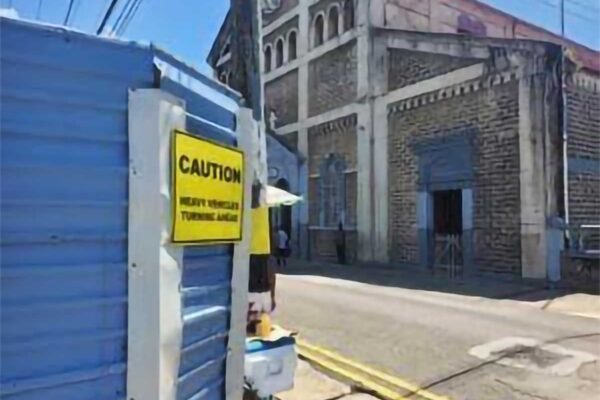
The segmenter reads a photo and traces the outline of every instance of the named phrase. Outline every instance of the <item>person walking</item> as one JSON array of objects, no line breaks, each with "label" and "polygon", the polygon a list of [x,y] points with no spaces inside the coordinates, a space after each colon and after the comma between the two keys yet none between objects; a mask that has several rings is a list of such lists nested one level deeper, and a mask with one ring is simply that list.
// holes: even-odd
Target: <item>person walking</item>
[{"label": "person walking", "polygon": [[339,222],[338,229],[336,233],[335,240],[336,250],[338,262],[340,264],[346,264],[346,251],[345,234],[342,222]]},{"label": "person walking", "polygon": [[277,234],[277,265],[286,267],[286,260],[289,255],[289,237],[287,233],[283,228],[284,227],[279,227]]}]

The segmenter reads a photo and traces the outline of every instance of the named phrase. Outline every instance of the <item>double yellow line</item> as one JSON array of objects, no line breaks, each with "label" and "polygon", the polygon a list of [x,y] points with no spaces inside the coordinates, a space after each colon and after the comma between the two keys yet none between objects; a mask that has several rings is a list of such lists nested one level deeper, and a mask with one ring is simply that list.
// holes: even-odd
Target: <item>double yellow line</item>
[{"label": "double yellow line", "polygon": [[322,369],[327,373],[343,381],[349,382],[362,389],[370,392],[386,400],[417,400],[421,399],[430,400],[451,400],[447,397],[440,396],[423,389],[416,385],[399,378],[374,369],[370,367],[347,358],[333,352],[308,343],[298,338],[296,341],[299,355],[311,363]]}]

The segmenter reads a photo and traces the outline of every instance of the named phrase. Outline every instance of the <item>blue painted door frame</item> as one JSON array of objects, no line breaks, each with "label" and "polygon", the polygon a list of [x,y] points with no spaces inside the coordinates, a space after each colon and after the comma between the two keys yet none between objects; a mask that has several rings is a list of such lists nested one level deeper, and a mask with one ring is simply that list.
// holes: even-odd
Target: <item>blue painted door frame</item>
[{"label": "blue painted door frame", "polygon": [[434,221],[433,192],[444,190],[462,190],[462,220],[463,230],[462,239],[464,270],[468,272],[473,270],[473,140],[476,130],[470,127],[456,129],[446,136],[418,141],[412,145],[413,149],[419,160],[419,173],[417,199],[417,223],[419,247],[419,263],[424,268],[432,267],[434,260]]}]

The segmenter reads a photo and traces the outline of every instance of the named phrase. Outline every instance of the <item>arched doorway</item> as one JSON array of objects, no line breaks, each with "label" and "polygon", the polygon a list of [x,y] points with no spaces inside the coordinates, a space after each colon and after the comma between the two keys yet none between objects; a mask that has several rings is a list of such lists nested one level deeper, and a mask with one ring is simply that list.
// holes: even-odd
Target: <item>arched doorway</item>
[{"label": "arched doorway", "polygon": [[[274,231],[277,231],[281,226],[283,229],[287,234],[290,239],[292,236],[292,210],[291,206],[279,206],[281,207],[274,208],[271,217],[272,226]],[[281,178],[276,182],[275,187],[287,191],[291,190],[290,189],[289,183],[285,178]]]}]

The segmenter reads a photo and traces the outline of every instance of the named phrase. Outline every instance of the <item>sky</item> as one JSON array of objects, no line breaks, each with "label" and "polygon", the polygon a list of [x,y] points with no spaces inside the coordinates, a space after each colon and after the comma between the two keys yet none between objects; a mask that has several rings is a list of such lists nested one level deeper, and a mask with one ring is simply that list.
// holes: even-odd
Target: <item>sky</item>
[{"label": "sky", "polygon": [[[141,0],[140,7],[123,36],[128,39],[146,42],[153,42],[165,50],[184,60],[206,74],[211,74],[210,67],[204,62],[229,6],[229,0]],[[566,35],[572,39],[595,49],[600,49],[600,0],[564,0],[566,4]],[[560,0],[483,0],[483,2],[554,32],[560,33]],[[13,14],[16,12],[22,19],[37,19],[56,24],[62,24],[66,15],[70,0],[0,0],[0,6],[4,8],[3,13]],[[88,32],[95,32],[110,0],[74,0],[70,26]],[[118,0],[115,16],[128,0]]]}]

